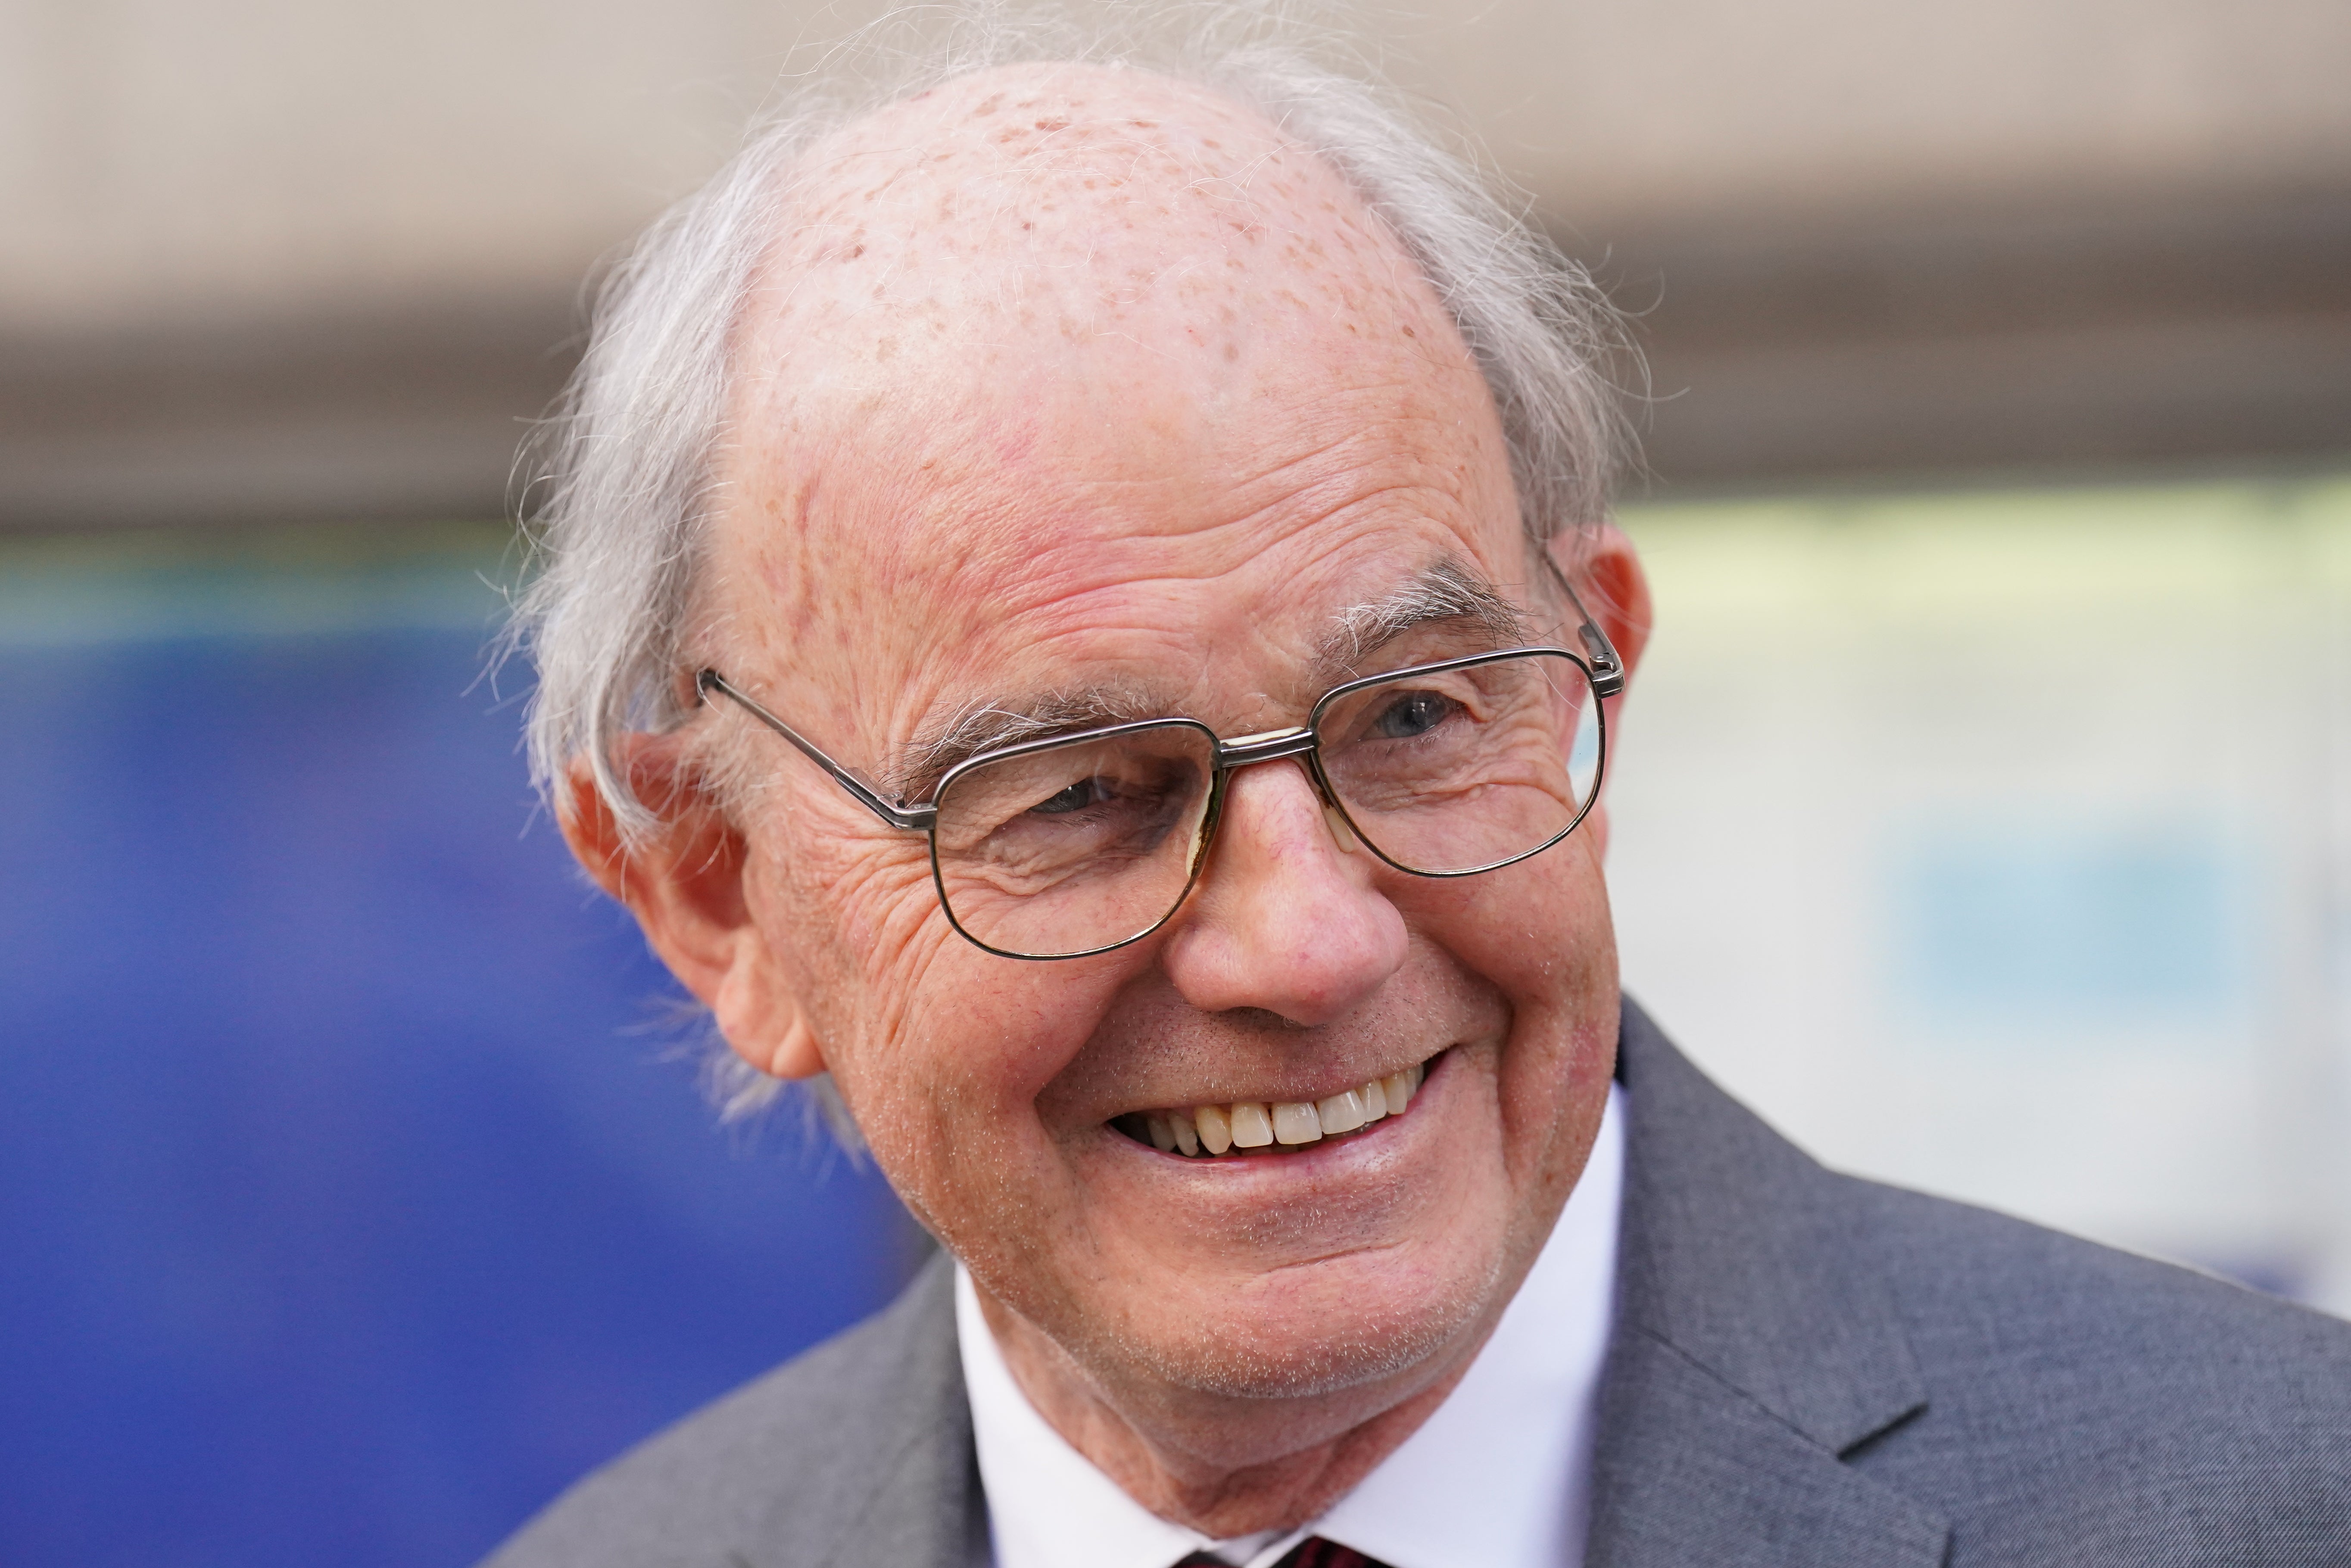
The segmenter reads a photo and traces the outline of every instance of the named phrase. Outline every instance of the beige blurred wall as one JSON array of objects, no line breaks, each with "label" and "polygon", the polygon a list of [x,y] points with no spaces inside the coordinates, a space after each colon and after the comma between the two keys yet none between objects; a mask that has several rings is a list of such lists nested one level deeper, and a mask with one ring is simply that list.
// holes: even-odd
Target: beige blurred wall
[{"label": "beige blurred wall", "polygon": [[[1718,483],[1860,470],[2340,448],[2351,416],[2351,10],[2337,0],[2001,0],[1964,7],[1841,0],[1610,5],[1506,0],[1473,8],[1365,9],[1364,36],[1402,78],[1459,109],[1558,229],[1644,317],[1663,393],[1650,443],[1665,475]],[[559,379],[577,283],[589,264],[716,165],[778,80],[881,7],[703,0],[418,0],[397,6],[266,0],[6,0],[0,36],[0,517],[32,524],[183,511],[335,507],[384,513],[494,504],[493,459]],[[381,431],[415,454],[406,462],[362,461]],[[2023,382],[2043,390],[2002,410],[2001,389]],[[383,469],[442,477],[402,489]]]},{"label": "beige blurred wall", "polygon": [[2351,97],[2342,87],[2351,56],[2351,8],[2320,0],[1983,0],[1965,5],[1881,0],[1694,0],[1658,5],[1575,5],[1517,0],[1486,8],[1478,26],[1429,28],[1429,56],[1550,207],[1572,222],[1679,224],[1729,212],[1764,213],[2015,197],[2074,197],[2342,181],[2351,171]]},{"label": "beige blurred wall", "polygon": [[191,311],[281,314],[439,294],[558,287],[718,161],[803,7],[768,7],[725,0],[355,4],[301,5],[291,0],[13,0],[0,18],[0,317],[12,327],[41,328],[136,323]]}]

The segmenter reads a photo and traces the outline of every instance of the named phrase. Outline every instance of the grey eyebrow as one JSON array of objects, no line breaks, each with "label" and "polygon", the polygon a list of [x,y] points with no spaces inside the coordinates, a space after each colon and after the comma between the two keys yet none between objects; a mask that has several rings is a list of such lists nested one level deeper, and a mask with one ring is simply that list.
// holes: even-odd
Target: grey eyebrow
[{"label": "grey eyebrow", "polygon": [[960,763],[987,751],[1112,725],[1169,717],[1165,707],[1138,692],[1108,687],[1076,692],[1050,692],[1013,701],[973,703],[917,739],[890,767],[884,786],[901,801],[925,800],[946,774]]},{"label": "grey eyebrow", "polygon": [[1403,587],[1384,597],[1344,610],[1318,651],[1317,670],[1333,685],[1358,673],[1365,661],[1386,644],[1420,627],[1447,622],[1468,622],[1494,650],[1517,646],[1530,640],[1527,617],[1479,572],[1452,557],[1440,559]]},{"label": "grey eyebrow", "polygon": [[[1165,704],[1134,690],[1103,688],[1073,692],[1055,691],[1020,699],[972,703],[930,729],[893,761],[883,780],[883,791],[903,803],[927,800],[946,774],[963,762],[987,751],[1098,728],[1172,717]],[[1318,646],[1313,669],[1324,685],[1336,685],[1353,677],[1379,649],[1416,628],[1446,622],[1467,622],[1494,650],[1527,641],[1527,618],[1475,569],[1449,557],[1438,560],[1403,587],[1381,598],[1343,610]]]}]

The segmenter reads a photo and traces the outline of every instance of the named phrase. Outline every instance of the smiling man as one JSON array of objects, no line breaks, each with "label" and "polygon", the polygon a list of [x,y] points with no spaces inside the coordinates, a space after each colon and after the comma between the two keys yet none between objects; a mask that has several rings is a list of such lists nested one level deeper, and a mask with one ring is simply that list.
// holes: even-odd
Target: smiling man
[{"label": "smiling man", "polygon": [[1721,1097],[1620,997],[1604,877],[1605,757],[1649,619],[1640,566],[1605,516],[1610,423],[1587,286],[1367,89],[1294,64],[1233,57],[1186,72],[1047,61],[967,69],[881,108],[777,129],[652,236],[607,298],[554,462],[544,574],[525,611],[543,677],[535,737],[571,844],[758,1074],[824,1084],[944,1254],[890,1313],[662,1437],[561,1500],[497,1559],[522,1563],[1177,1564],[2202,1561],[2265,1540],[2298,1562],[2346,1549],[2346,1335],[2317,1317],[1988,1216],[1827,1175]]}]

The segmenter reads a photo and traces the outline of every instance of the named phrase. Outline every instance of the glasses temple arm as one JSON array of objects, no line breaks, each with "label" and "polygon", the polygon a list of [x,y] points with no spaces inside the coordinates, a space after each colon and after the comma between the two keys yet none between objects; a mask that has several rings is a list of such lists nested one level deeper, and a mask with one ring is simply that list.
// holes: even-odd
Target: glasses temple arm
[{"label": "glasses temple arm", "polygon": [[730,684],[716,670],[705,668],[697,672],[695,685],[697,702],[705,702],[713,691],[728,698],[792,744],[858,801],[892,827],[919,831],[929,830],[936,817],[935,807],[925,805],[908,807],[893,804],[755,700]]},{"label": "glasses temple arm", "polygon": [[1579,617],[1578,637],[1591,659],[1593,688],[1598,697],[1606,698],[1619,695],[1625,686],[1625,675],[1621,660],[1609,639],[1583,605],[1566,575],[1559,567],[1547,548],[1540,552],[1546,567],[1564,593]]}]

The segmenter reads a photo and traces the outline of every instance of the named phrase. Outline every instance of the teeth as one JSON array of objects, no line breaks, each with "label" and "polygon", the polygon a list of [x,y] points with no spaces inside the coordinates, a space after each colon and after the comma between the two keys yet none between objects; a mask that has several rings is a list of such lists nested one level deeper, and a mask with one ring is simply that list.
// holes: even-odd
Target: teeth
[{"label": "teeth", "polygon": [[1229,1106],[1207,1105],[1146,1114],[1139,1117],[1153,1147],[1164,1152],[1178,1152],[1189,1158],[1223,1156],[1232,1149],[1261,1148],[1278,1144],[1294,1147],[1359,1129],[1386,1117],[1403,1114],[1426,1075],[1425,1065],[1416,1065],[1314,1102],[1238,1102]]},{"label": "teeth", "polygon": [[1334,1135],[1357,1129],[1366,1123],[1364,1097],[1359,1090],[1349,1090],[1316,1102],[1318,1134]]}]

